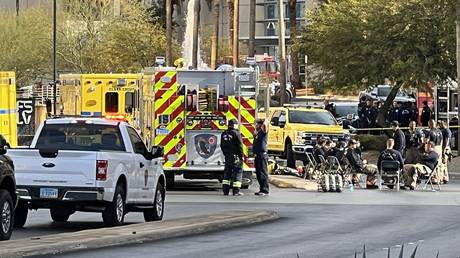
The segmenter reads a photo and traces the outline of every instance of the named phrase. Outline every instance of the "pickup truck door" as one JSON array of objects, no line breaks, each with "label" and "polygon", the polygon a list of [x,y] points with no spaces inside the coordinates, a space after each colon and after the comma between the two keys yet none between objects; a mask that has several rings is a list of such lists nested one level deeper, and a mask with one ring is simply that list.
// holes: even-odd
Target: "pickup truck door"
[{"label": "pickup truck door", "polygon": [[143,203],[148,202],[152,203],[155,190],[156,173],[158,166],[158,160],[150,160],[145,157],[150,153],[138,133],[133,128],[129,127],[127,129],[129,137],[133,147],[135,162],[135,168],[136,168],[134,180],[133,185],[137,194],[136,202],[140,202]]},{"label": "pickup truck door", "polygon": [[268,135],[268,149],[278,151],[282,150],[282,146],[280,146],[279,141],[280,143],[279,137],[280,131],[282,134],[282,130],[279,126],[279,120],[281,113],[281,111],[275,111],[272,115],[270,119],[270,129]]}]

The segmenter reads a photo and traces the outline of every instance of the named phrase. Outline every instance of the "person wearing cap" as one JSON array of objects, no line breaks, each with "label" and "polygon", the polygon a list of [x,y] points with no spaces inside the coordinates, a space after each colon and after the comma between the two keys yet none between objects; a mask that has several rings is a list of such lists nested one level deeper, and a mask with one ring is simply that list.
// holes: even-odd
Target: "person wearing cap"
[{"label": "person wearing cap", "polygon": [[355,139],[351,139],[348,144],[348,148],[346,152],[346,157],[353,169],[355,173],[353,176],[353,184],[358,184],[356,173],[363,174],[367,174],[367,189],[373,189],[377,188],[376,183],[375,177],[377,173],[378,169],[376,165],[367,164],[367,161],[362,159],[360,155],[355,151],[358,147],[358,143]]},{"label": "person wearing cap", "polygon": [[403,154],[406,146],[405,137],[404,133],[402,131],[399,127],[399,122],[395,120],[391,122],[391,125],[393,132],[392,136],[390,138],[394,139],[394,147],[393,149],[398,151],[399,153]]},{"label": "person wearing cap", "polygon": [[242,173],[243,155],[242,140],[241,136],[240,131],[236,128],[238,124],[237,120],[231,119],[228,123],[228,129],[224,131],[221,135],[221,149],[224,155],[225,159],[225,163],[224,174],[222,184],[223,191],[224,195],[229,195],[230,190],[233,189],[233,195],[238,196],[244,195],[240,191],[242,184]]},{"label": "person wearing cap", "polygon": [[253,150],[255,158],[255,164],[256,174],[259,185],[259,192],[256,192],[255,195],[264,196],[269,194],[269,184],[267,168],[268,164],[268,151],[267,147],[268,139],[268,126],[265,120],[259,119],[256,122],[256,130],[253,145]]}]

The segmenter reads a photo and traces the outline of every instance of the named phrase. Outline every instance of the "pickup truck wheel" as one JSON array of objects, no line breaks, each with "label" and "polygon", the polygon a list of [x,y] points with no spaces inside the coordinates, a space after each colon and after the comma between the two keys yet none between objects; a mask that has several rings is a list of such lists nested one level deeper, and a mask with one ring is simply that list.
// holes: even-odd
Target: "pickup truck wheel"
[{"label": "pickup truck wheel", "polygon": [[286,145],[285,153],[287,161],[287,166],[291,168],[295,168],[295,160],[293,151],[292,146],[292,145],[289,141]]},{"label": "pickup truck wheel", "polygon": [[51,208],[50,210],[50,214],[53,221],[56,222],[67,222],[71,214],[72,216],[73,212],[66,209],[60,208],[62,209],[55,208]]},{"label": "pickup truck wheel", "polygon": [[125,201],[125,192],[122,186],[118,185],[117,184],[116,189],[114,195],[113,201],[109,204],[103,212],[102,215],[104,223],[107,226],[119,226],[123,224],[124,218],[126,212]]},{"label": "pickup truck wheel", "polygon": [[25,227],[24,226],[27,220],[28,214],[28,208],[27,203],[19,201],[15,210],[14,219],[14,227],[19,228]]},{"label": "pickup truck wheel", "polygon": [[157,183],[156,191],[154,199],[154,208],[149,209],[145,211],[144,212],[144,218],[146,222],[162,220],[164,212],[165,189],[163,185],[161,183]]},{"label": "pickup truck wheel", "polygon": [[6,240],[10,239],[12,232],[13,228],[14,214],[14,208],[12,198],[9,192],[5,190],[0,190],[0,241]]}]

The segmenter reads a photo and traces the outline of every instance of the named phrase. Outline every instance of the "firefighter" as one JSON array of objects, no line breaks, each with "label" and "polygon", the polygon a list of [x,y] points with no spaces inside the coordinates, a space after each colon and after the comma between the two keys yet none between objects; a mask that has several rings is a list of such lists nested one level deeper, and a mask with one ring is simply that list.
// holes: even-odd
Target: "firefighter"
[{"label": "firefighter", "polygon": [[269,186],[267,169],[268,161],[267,145],[268,141],[268,126],[266,122],[262,119],[258,119],[256,123],[256,131],[254,139],[253,147],[253,151],[255,156],[255,164],[256,174],[259,185],[259,192],[255,193],[255,195],[264,196],[269,194]]},{"label": "firefighter", "polygon": [[243,156],[242,141],[240,131],[236,129],[238,123],[236,119],[231,119],[228,123],[228,129],[223,132],[221,136],[221,148],[223,153],[225,157],[225,164],[223,182],[223,191],[224,195],[229,195],[230,189],[233,189],[233,196],[242,196],[243,194],[240,190],[242,183],[242,170]]}]

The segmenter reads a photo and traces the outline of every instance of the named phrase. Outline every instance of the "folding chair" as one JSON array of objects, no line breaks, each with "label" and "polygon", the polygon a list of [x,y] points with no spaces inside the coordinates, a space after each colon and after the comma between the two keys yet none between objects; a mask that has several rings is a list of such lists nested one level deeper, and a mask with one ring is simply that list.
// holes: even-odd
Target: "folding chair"
[{"label": "folding chair", "polygon": [[385,185],[392,190],[395,186],[397,191],[401,190],[400,189],[400,182],[401,170],[399,161],[393,160],[383,160],[381,164],[380,170],[378,175],[379,177],[379,190],[382,190],[384,184]]},{"label": "folding chair", "polygon": [[[424,185],[423,186],[422,190],[426,190],[426,189],[429,183],[431,187],[431,191],[436,191],[436,189],[434,187],[432,180],[436,175],[437,174],[441,164],[439,161],[435,166],[433,170],[429,171],[428,178],[425,182],[425,183],[418,184],[415,189],[417,190],[422,184]],[[441,191],[440,180],[437,179],[435,185],[439,186],[438,187],[438,190]],[[417,170],[416,173],[418,172]]]},{"label": "folding chair", "polygon": [[320,163],[316,162],[316,160],[313,155],[313,154],[308,152],[306,153],[308,161],[312,164],[312,168],[311,171],[312,171],[310,175],[310,179],[317,179],[318,177],[318,173],[320,173],[320,167],[321,167]]}]

